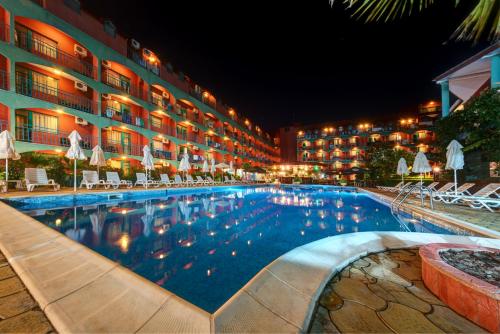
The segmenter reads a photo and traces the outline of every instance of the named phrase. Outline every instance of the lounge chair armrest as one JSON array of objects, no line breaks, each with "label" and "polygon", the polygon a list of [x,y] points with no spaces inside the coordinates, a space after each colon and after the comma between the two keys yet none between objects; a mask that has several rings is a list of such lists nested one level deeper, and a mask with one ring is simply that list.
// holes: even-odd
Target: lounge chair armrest
[{"label": "lounge chair armrest", "polygon": [[57,182],[56,184],[54,179],[48,179],[48,184],[53,185],[57,184]]}]

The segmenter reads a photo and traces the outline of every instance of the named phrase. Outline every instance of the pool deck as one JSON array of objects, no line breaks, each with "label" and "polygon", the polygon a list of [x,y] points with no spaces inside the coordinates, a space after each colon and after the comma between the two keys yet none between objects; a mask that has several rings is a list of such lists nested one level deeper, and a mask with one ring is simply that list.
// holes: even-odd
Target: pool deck
[{"label": "pool deck", "polygon": [[487,247],[500,248],[500,240],[476,237],[397,232],[365,232],[340,235],[319,240],[292,250],[277,259],[263,269],[235,295],[212,315],[176,296],[170,292],[143,278],[3,203],[0,203],[0,250],[58,332],[189,332],[193,333],[246,332],[278,332],[294,333],[307,331],[319,297],[328,281],[348,264],[370,253],[417,246],[428,243],[441,242],[482,245]]}]

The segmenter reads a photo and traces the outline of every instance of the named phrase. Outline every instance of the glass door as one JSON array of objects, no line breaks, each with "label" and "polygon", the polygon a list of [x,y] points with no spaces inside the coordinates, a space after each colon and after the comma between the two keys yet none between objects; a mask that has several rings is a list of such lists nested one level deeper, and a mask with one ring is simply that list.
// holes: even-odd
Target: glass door
[{"label": "glass door", "polygon": [[129,133],[122,132],[121,135],[121,144],[123,148],[123,153],[126,154],[130,154],[131,150],[131,137]]}]

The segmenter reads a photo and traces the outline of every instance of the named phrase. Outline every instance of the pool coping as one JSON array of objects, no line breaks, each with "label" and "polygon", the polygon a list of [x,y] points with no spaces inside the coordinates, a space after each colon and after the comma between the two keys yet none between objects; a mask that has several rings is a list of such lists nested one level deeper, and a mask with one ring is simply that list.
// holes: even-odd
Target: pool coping
[{"label": "pool coping", "polygon": [[465,244],[476,244],[500,249],[500,240],[472,237],[406,232],[363,232],[340,235],[319,240],[291,250],[266,266],[212,315],[129,270],[18,211],[4,203],[0,203],[3,218],[0,222],[0,249],[54,326],[58,332],[149,332],[158,331],[211,333],[252,331],[275,332],[303,332],[307,330],[319,295],[331,277],[349,263],[369,253],[396,248],[410,247],[431,242],[451,242]]}]

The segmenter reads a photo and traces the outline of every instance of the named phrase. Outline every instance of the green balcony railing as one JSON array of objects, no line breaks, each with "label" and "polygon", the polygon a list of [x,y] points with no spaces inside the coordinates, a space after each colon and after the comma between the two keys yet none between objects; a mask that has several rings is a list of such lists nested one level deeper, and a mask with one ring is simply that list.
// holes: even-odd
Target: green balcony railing
[{"label": "green balcony railing", "polygon": [[97,109],[97,103],[86,97],[64,91],[41,83],[35,82],[24,73],[16,72],[16,91],[17,93],[63,106],[89,113],[95,114]]}]

